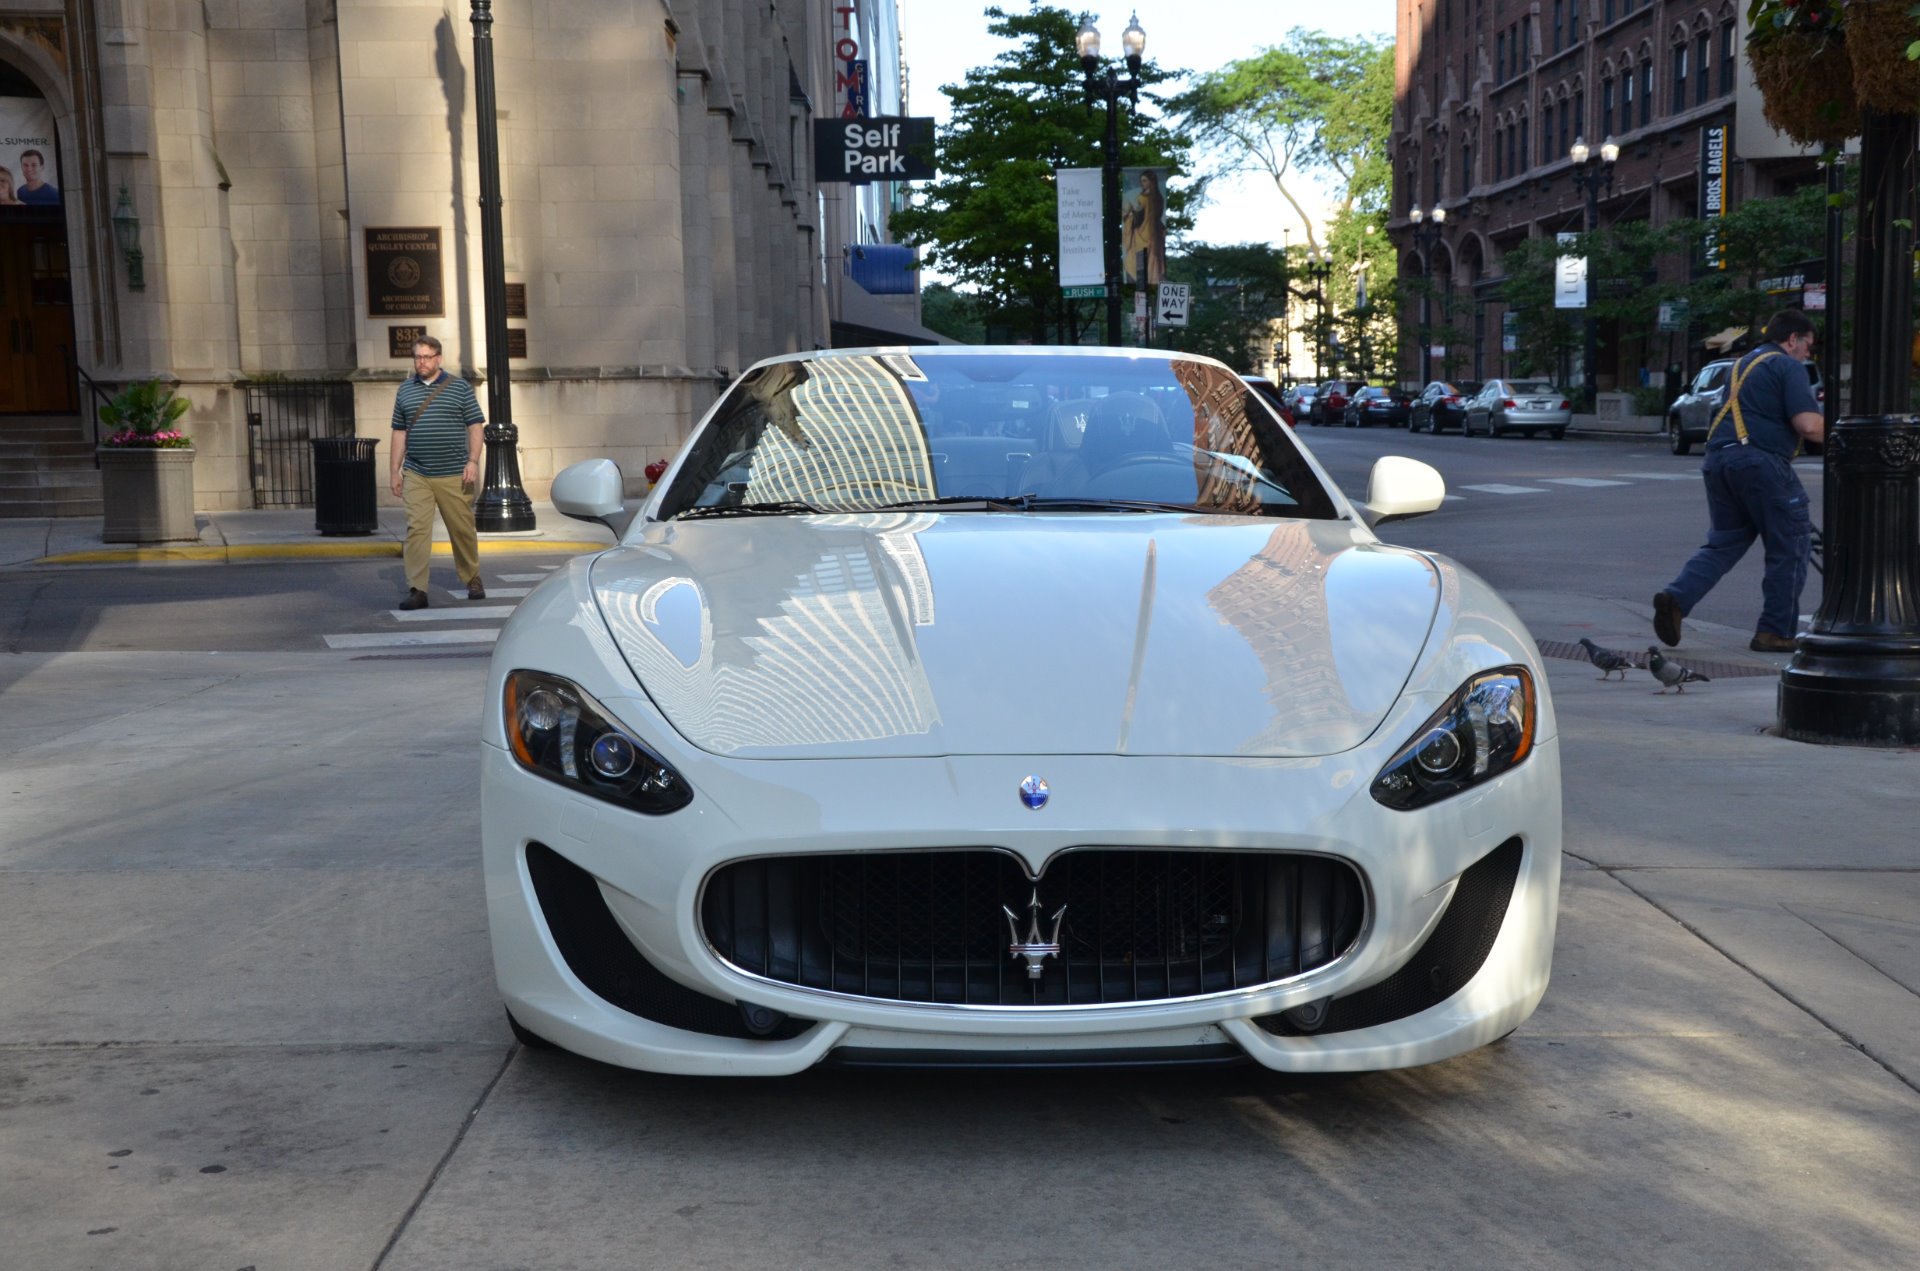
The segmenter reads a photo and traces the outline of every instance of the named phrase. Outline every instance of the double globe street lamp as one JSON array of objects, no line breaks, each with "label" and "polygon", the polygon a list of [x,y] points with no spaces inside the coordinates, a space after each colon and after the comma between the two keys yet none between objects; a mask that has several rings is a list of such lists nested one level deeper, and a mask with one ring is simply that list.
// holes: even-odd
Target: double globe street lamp
[{"label": "double globe street lamp", "polygon": [[[1620,149],[1609,136],[1595,153],[1582,138],[1576,138],[1569,152],[1575,186],[1584,194],[1584,230],[1590,236],[1598,227],[1598,206],[1601,195],[1610,189]],[[1597,410],[1597,324],[1593,316],[1592,279],[1589,279],[1585,321],[1583,360],[1583,386],[1586,410]]]},{"label": "double globe street lamp", "polygon": [[1107,343],[1112,346],[1121,345],[1121,250],[1119,224],[1121,162],[1118,123],[1118,101],[1124,97],[1136,110],[1146,35],[1135,14],[1121,36],[1128,76],[1121,78],[1112,65],[1101,63],[1101,36],[1091,13],[1083,13],[1075,44],[1084,75],[1083,88],[1089,111],[1096,98],[1104,103],[1107,111],[1103,147],[1103,207],[1102,220],[1104,268],[1106,279]]},{"label": "double globe street lamp", "polygon": [[1423,279],[1426,284],[1421,298],[1420,343],[1416,379],[1423,387],[1431,378],[1431,317],[1433,301],[1433,278],[1432,252],[1443,231],[1447,214],[1445,208],[1436,206],[1430,212],[1416,206],[1409,213],[1414,241],[1421,254]]}]

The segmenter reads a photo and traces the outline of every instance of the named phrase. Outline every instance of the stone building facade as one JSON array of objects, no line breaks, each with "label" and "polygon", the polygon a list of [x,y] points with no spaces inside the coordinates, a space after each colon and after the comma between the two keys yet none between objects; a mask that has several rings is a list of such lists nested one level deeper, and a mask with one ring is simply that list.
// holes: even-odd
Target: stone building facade
[{"label": "stone building facade", "polygon": [[[264,433],[290,412],[297,435],[347,427],[386,443],[393,396],[420,328],[444,341],[447,366],[481,379],[485,368],[473,42],[470,0],[0,0],[0,93],[43,98],[55,121],[64,206],[38,218],[63,240],[70,339],[57,355],[74,367],[48,379],[81,389],[0,416],[0,431],[67,418],[90,437],[96,394],[154,376],[175,382],[190,401],[197,505],[206,510],[257,506],[270,465]],[[731,375],[760,357],[833,344],[842,303],[861,305],[862,327],[918,336],[916,294],[868,304],[847,275],[848,244],[883,243],[894,189],[815,184],[812,121],[848,109],[847,50],[858,49],[868,113],[899,113],[903,103],[895,0],[498,0],[492,4],[514,416],[526,490],[541,499],[555,471],[578,458],[609,454],[637,481],[644,463],[670,454]],[[137,288],[115,234],[115,216],[137,218],[145,286]],[[52,510],[0,485],[0,515]],[[335,387],[302,398],[311,380]],[[0,240],[19,230],[0,214]]]},{"label": "stone building facade", "polygon": [[[1744,55],[1745,13],[1738,0],[1399,0],[1392,132],[1393,192],[1389,230],[1401,255],[1402,276],[1430,274],[1471,343],[1448,358],[1420,355],[1418,313],[1405,315],[1401,375],[1412,383],[1439,377],[1449,359],[1462,379],[1541,370],[1512,365],[1501,338],[1504,307],[1497,295],[1504,254],[1523,240],[1584,229],[1586,196],[1575,183],[1569,151],[1577,139],[1597,150],[1609,137],[1621,147],[1610,190],[1600,199],[1598,225],[1638,219],[1657,223],[1700,214],[1702,138],[1708,128],[1725,127],[1728,146],[1725,193],[1729,205],[1780,194],[1821,178],[1815,157],[1766,125]],[[1603,339],[1595,373],[1599,390],[1627,390],[1659,379],[1669,361],[1688,368],[1702,356],[1694,332],[1669,344]],[[1445,208],[1444,229],[1428,249],[1415,238],[1411,211]],[[1584,377],[1577,350],[1568,376],[1576,384]]]}]

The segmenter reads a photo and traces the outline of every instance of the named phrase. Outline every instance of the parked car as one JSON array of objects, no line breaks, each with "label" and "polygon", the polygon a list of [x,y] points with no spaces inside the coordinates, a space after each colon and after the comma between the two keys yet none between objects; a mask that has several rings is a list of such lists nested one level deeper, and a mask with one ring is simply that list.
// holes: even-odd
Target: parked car
[{"label": "parked car", "polygon": [[[1667,429],[1670,451],[1676,455],[1688,455],[1693,444],[1704,443],[1725,400],[1735,359],[1721,359],[1706,364],[1668,410]],[[1807,362],[1804,366],[1817,401],[1824,402],[1824,385],[1817,362]]]},{"label": "parked car", "polygon": [[1296,423],[1292,410],[1286,403],[1284,395],[1277,384],[1266,377],[1243,375],[1242,380],[1270,406],[1287,425],[1292,426]]},{"label": "parked car", "polygon": [[1570,400],[1562,390],[1543,379],[1495,379],[1489,381],[1470,402],[1463,423],[1463,435],[1472,435],[1477,431],[1496,438],[1510,432],[1519,432],[1531,437],[1543,431],[1556,440],[1563,438],[1570,423],[1572,411]]},{"label": "parked car", "polygon": [[1483,386],[1481,381],[1432,381],[1411,404],[1409,414],[1409,430],[1435,433],[1451,430],[1463,431],[1468,404]]},{"label": "parked car", "polygon": [[1297,422],[1306,421],[1309,417],[1312,402],[1318,388],[1317,384],[1299,383],[1286,390],[1285,396],[1288,407]]},{"label": "parked car", "polygon": [[1309,422],[1322,425],[1331,425],[1343,422],[1346,405],[1351,396],[1366,386],[1366,381],[1361,379],[1329,380],[1318,387],[1315,397]]},{"label": "parked car", "polygon": [[1407,422],[1410,399],[1404,391],[1378,386],[1366,386],[1358,390],[1349,400],[1342,421],[1348,426],[1370,426],[1374,424],[1388,424],[1404,426]]},{"label": "parked car", "polygon": [[[1378,539],[1374,524],[1439,508],[1445,484],[1428,464],[1384,456],[1357,505],[1323,474],[1295,432],[1247,405],[1240,375],[1212,359],[1165,351],[954,346],[786,354],[753,365],[712,405],[645,501],[625,499],[621,470],[604,457],[567,467],[551,483],[557,511],[608,526],[618,543],[563,563],[520,603],[498,636],[480,717],[482,860],[494,974],[516,1036],[631,1068],[687,1074],[783,1076],[825,1061],[986,1065],[1153,1063],[1243,1055],[1276,1070],[1317,1073],[1424,1065],[1495,1042],[1530,1016],[1549,982],[1562,846],[1559,736],[1540,651],[1511,608],[1464,566]],[[951,408],[935,462],[913,401],[985,382],[1049,405],[1036,439]]]}]

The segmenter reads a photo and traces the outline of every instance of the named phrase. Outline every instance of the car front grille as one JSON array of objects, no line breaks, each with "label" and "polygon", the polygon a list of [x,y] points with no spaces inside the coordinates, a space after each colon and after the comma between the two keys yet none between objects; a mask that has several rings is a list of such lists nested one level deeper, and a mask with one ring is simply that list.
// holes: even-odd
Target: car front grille
[{"label": "car front grille", "polygon": [[[984,850],[829,854],[755,859],[727,864],[709,877],[700,906],[704,935],[720,958],[749,974],[787,985],[883,1000],[963,1006],[1078,1006],[1177,999],[1274,983],[1326,966],[1349,949],[1364,926],[1365,900],[1361,879],[1352,866],[1326,857],[1281,853],[1080,849],[1057,856],[1036,883],[1008,853]],[[1019,942],[1049,943],[1059,914],[1058,954],[1015,955],[1012,911]]]}]

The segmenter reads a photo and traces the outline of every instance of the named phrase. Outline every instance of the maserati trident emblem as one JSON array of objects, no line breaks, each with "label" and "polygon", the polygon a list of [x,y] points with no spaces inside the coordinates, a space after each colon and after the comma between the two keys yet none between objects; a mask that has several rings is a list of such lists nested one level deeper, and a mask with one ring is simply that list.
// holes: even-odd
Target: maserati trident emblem
[{"label": "maserati trident emblem", "polygon": [[1043,964],[1047,958],[1061,954],[1060,933],[1067,906],[1063,904],[1051,917],[1052,930],[1050,935],[1043,938],[1041,927],[1041,907],[1036,888],[1027,907],[1029,914],[1029,929],[1023,941],[1019,927],[1018,916],[1011,908],[1003,905],[1002,909],[1009,923],[1011,939],[1009,950],[1012,959],[1026,959],[1029,978],[1037,981],[1043,974]]},{"label": "maserati trident emblem", "polygon": [[1047,782],[1036,775],[1029,775],[1020,783],[1019,792],[1022,802],[1031,810],[1038,811],[1046,805],[1050,796],[1050,789]]}]

